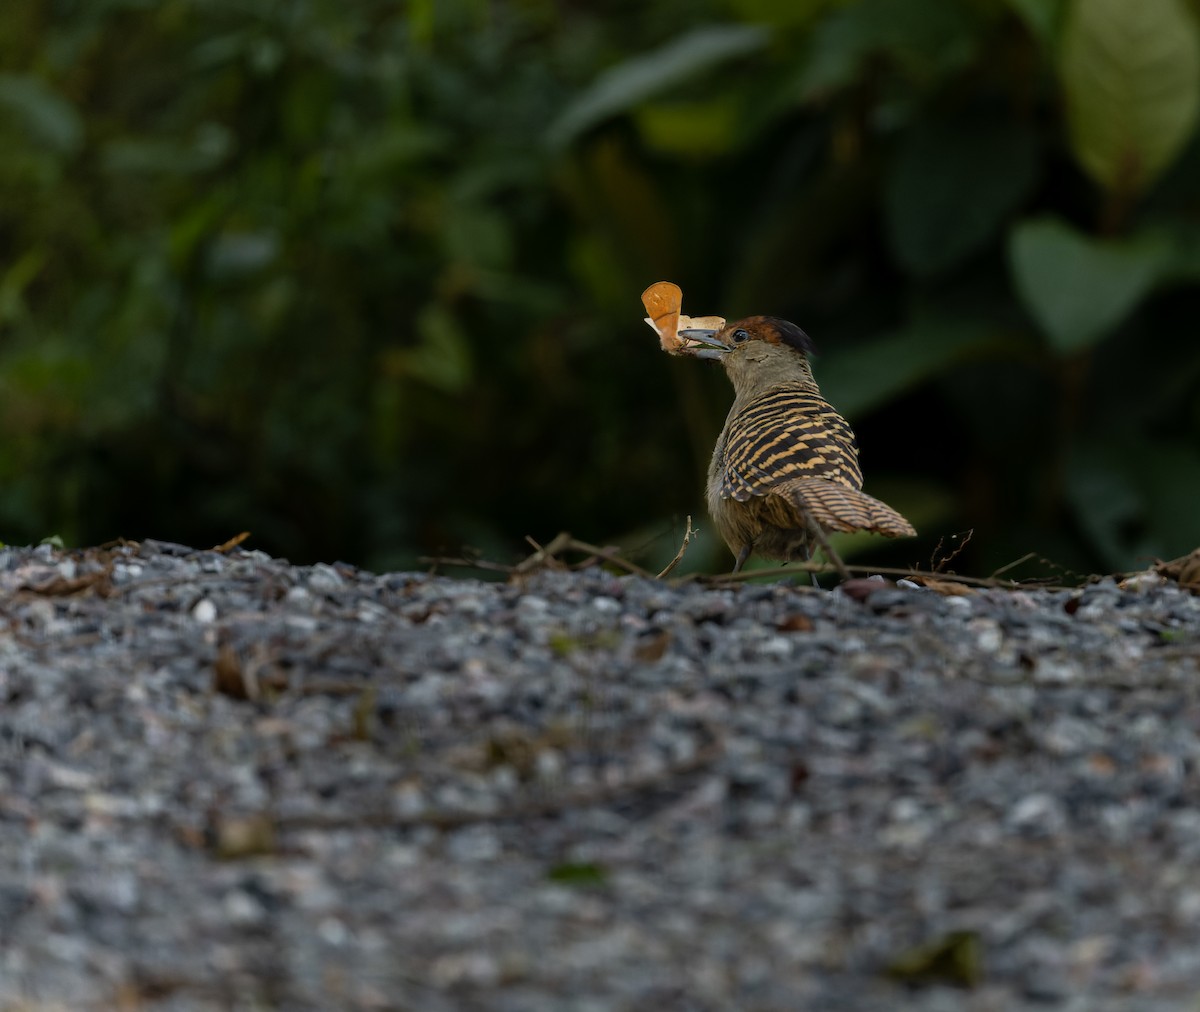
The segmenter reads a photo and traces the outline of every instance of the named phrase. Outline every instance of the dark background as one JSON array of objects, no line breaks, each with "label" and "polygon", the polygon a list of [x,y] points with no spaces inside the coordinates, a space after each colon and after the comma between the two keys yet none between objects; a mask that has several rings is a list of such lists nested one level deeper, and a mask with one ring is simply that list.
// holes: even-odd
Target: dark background
[{"label": "dark background", "polygon": [[703,472],[731,395],[719,368],[664,356],[641,319],[640,291],[660,278],[681,284],[688,314],[772,313],[801,323],[818,342],[817,379],[859,433],[867,488],[907,514],[923,535],[914,542],[838,542],[880,563],[928,565],[940,539],[975,531],[956,568],[985,573],[1032,551],[1074,571],[1113,571],[1200,545],[1200,42],[1192,0],[672,0],[602,3],[338,0],[25,0],[0,6],[0,539],[14,544],[59,534],[69,546],[148,536],[208,546],[249,528],[253,545],[299,562],[341,559],[383,570],[467,546],[509,562],[564,528],[655,566],[673,554],[690,511],[702,533],[684,568],[725,569],[731,561],[703,516]]}]

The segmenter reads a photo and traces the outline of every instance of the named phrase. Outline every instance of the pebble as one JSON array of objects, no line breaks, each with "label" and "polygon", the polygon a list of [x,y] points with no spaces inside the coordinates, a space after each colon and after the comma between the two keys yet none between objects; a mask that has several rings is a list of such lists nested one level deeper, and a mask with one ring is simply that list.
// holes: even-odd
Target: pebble
[{"label": "pebble", "polygon": [[[1200,599],[1163,580],[1107,581],[1072,592],[982,590],[962,597],[875,579],[830,593],[781,584],[715,588],[588,572],[531,572],[512,585],[413,573],[372,574],[341,564],[296,567],[257,552],[214,553],[151,541],[98,551],[0,548],[0,1008],[388,1008],[524,1010],[670,1008],[1094,1009],[1175,1012],[1200,994],[1200,820],[1195,771],[1200,758]],[[895,959],[963,930],[980,937],[983,979],[969,995],[937,976],[900,984],[885,973]],[[52,580],[80,580],[109,566],[114,579],[105,592],[43,593]],[[246,845],[227,846],[239,826]]]}]

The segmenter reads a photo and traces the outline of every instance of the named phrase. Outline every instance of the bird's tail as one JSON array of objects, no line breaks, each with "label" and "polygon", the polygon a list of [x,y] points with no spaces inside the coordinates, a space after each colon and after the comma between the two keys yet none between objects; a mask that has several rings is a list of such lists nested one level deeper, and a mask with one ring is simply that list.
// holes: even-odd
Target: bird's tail
[{"label": "bird's tail", "polygon": [[914,536],[917,532],[904,517],[885,503],[859,490],[821,477],[810,476],[795,479],[777,485],[772,491],[782,496],[826,530],[846,532],[867,531],[882,534],[889,537]]}]

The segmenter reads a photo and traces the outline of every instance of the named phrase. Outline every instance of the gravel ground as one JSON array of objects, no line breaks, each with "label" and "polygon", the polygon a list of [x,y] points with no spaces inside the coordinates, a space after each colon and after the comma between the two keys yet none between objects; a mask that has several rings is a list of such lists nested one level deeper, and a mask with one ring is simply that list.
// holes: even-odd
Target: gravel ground
[{"label": "gravel ground", "polygon": [[541,572],[504,585],[407,573],[375,575],[344,566],[295,567],[253,551],[219,554],[151,542],[109,550],[0,549],[0,1009],[682,1010],[1200,1010],[1200,599],[1166,582],[1131,591],[1103,582],[1078,591],[980,591],[963,597],[883,586],[864,596],[775,585],[714,589],[587,572]]}]

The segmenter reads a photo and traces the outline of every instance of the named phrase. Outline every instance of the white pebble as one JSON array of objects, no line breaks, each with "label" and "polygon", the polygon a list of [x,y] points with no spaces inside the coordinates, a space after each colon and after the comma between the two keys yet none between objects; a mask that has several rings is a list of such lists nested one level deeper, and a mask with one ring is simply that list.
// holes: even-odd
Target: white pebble
[{"label": "white pebble", "polygon": [[319,563],[313,567],[307,583],[313,591],[320,593],[327,593],[340,589],[345,585],[345,581],[337,570],[327,564]]},{"label": "white pebble", "polygon": [[1009,823],[1016,828],[1036,829],[1047,832],[1053,832],[1061,829],[1065,819],[1061,806],[1053,796],[1045,793],[1034,793],[1023,798],[1014,805],[1009,814]]},{"label": "white pebble", "polygon": [[976,626],[976,644],[978,649],[985,653],[996,653],[1002,645],[1003,636],[998,623],[991,621],[985,621]]},{"label": "white pebble", "polygon": [[308,589],[300,585],[296,585],[288,589],[285,597],[285,601],[290,604],[297,605],[306,605],[312,600],[312,596]]}]

